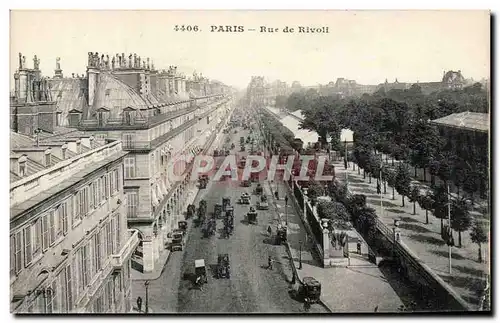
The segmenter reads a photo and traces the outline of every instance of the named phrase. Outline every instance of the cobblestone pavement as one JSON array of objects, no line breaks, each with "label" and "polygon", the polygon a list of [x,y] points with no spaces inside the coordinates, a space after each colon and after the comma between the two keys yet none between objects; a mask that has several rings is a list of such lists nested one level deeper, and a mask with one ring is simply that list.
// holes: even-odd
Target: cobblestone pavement
[{"label": "cobblestone pavement", "polygon": [[[236,204],[237,199],[245,190],[251,194],[256,185],[251,188],[241,187],[239,182],[210,182],[206,189],[200,191],[195,201],[196,206],[201,198],[207,200],[207,212],[213,212],[214,204],[221,203],[222,197],[231,196],[231,204],[235,206],[234,233],[229,239],[222,239],[219,233],[209,238],[203,238],[199,227],[195,228],[191,224],[184,251],[172,253],[159,279],[150,281],[149,288],[149,307],[153,313],[175,312],[188,313],[202,312],[211,313],[304,313],[303,304],[298,300],[293,299],[290,292],[291,288],[292,269],[284,247],[273,243],[274,239],[267,236],[266,228],[272,221],[272,211],[258,211],[258,225],[248,225],[243,218],[250,206]],[[194,273],[194,263],[195,259],[204,259],[207,267],[208,282],[202,290],[194,289],[191,281],[186,278]],[[218,254],[229,253],[231,268],[231,279],[217,279],[213,277]],[[144,282],[134,281],[134,299],[140,296],[144,299],[145,293]],[[324,313],[329,312],[323,306],[316,304],[310,309],[310,313]],[[275,265],[273,270],[266,269],[268,255],[275,259]],[[241,130],[238,134],[232,134],[237,147],[239,147],[239,136],[243,135]],[[217,229],[221,229],[223,225],[221,220],[217,220]],[[252,194],[252,205],[256,203],[256,196]]]},{"label": "cobblestone pavement", "polygon": [[[416,203],[416,214],[413,216],[413,205],[405,197],[405,204],[403,208],[401,196],[395,190],[395,198],[392,200],[392,188],[387,185],[387,194],[382,194],[383,214],[381,208],[380,195],[377,194],[376,185],[376,179],[372,179],[370,184],[368,176],[364,180],[362,169],[358,175],[357,165],[353,171],[353,164],[349,163],[348,172],[350,189],[353,193],[366,195],[368,205],[375,209],[380,220],[390,228],[394,227],[394,219],[399,219],[402,242],[408,246],[426,264],[439,275],[454,289],[460,294],[462,298],[474,308],[478,305],[478,295],[475,290],[483,287],[484,276],[488,269],[488,264],[478,262],[478,248],[476,244],[472,243],[468,232],[462,232],[462,248],[452,247],[452,275],[449,274],[449,251],[440,234],[440,220],[436,218],[429,212],[429,224],[425,224],[425,212]],[[338,179],[345,180],[345,171],[342,160],[334,162],[336,175]],[[481,247],[486,254],[488,248],[486,245]],[[455,241],[458,245],[458,237],[455,232]]]}]

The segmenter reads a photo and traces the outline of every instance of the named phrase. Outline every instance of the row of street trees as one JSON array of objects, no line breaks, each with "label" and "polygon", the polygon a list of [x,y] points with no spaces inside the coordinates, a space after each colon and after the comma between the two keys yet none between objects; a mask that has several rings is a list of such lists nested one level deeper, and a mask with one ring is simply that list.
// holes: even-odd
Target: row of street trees
[{"label": "row of street trees", "polygon": [[[338,141],[341,128],[348,128],[354,131],[354,146],[351,154],[348,158],[356,162],[370,182],[373,177],[382,179],[384,194],[388,185],[394,190],[402,196],[402,206],[405,202],[405,196],[411,202],[416,214],[416,204],[426,211],[426,223],[430,212],[441,221],[442,228],[444,219],[448,219],[448,209],[451,203],[451,228],[458,233],[458,245],[462,246],[461,233],[468,230],[474,223],[472,240],[479,245],[487,241],[486,231],[479,221],[473,221],[470,214],[471,206],[460,192],[460,188],[471,196],[478,190],[485,196],[488,179],[488,152],[484,137],[475,133],[460,132],[461,140],[469,144],[453,145],[429,120],[464,111],[487,112],[487,92],[478,84],[457,91],[445,90],[425,96],[417,85],[405,90],[379,91],[371,95],[366,94],[356,99],[340,99],[336,97],[316,97],[301,107],[305,118],[302,124],[303,128],[316,131],[324,144],[330,136],[334,149],[342,151],[342,144]],[[424,169],[424,180],[426,169],[430,172],[432,190],[422,190],[418,184],[412,181],[411,164],[415,169],[420,168]],[[451,181],[458,189],[458,198],[450,199],[446,185]],[[436,177],[441,178],[443,185],[435,181]],[[384,164],[380,152],[386,155]],[[302,93],[294,93],[296,98]],[[391,159],[391,163],[386,159],[389,155]]]}]

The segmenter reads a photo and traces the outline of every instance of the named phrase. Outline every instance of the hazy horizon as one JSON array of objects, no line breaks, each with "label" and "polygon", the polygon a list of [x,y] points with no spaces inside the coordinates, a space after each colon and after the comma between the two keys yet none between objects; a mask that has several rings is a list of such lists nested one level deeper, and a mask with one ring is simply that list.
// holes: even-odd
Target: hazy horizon
[{"label": "hazy horizon", "polygon": [[[460,70],[465,78],[477,80],[490,79],[490,19],[488,11],[109,11],[49,11],[28,11],[12,10],[11,14],[10,75],[18,68],[18,52],[26,56],[27,67],[32,67],[34,54],[41,60],[40,67],[44,76],[53,76],[56,57],[60,57],[64,75],[71,78],[71,73],[84,74],[89,52],[97,52],[112,55],[119,53],[137,53],[143,60],[148,56],[154,61],[156,69],[165,69],[174,64],[188,76],[195,70],[207,77],[241,89],[246,87],[253,75],[265,76],[270,82],[277,79],[288,82],[298,81],[304,86],[326,84],[340,78],[355,80],[359,84],[373,85],[396,80],[410,83],[440,81],[445,70]],[[330,33],[320,34],[281,33],[284,26],[328,27]],[[246,32],[228,33],[210,32],[211,25],[243,25]],[[174,25],[199,25],[201,32],[175,32]],[[280,33],[263,33],[248,31],[249,27],[258,30],[260,26],[280,28]]]}]

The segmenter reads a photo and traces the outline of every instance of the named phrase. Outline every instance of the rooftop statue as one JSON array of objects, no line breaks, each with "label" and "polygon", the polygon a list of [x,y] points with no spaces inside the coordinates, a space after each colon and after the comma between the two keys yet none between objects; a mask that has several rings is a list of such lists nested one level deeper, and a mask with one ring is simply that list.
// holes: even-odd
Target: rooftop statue
[{"label": "rooftop statue", "polygon": [[61,69],[60,66],[60,57],[57,57],[56,60],[56,70],[60,70]]}]

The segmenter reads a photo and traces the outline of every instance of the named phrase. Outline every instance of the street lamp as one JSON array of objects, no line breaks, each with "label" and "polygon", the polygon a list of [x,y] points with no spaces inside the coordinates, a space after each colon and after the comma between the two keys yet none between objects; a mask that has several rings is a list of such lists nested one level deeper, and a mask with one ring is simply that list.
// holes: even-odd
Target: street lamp
[{"label": "street lamp", "polygon": [[145,301],[145,313],[147,314],[149,310],[148,305],[148,291],[149,281],[145,281],[144,285],[145,285],[146,300]]},{"label": "street lamp", "polygon": [[288,214],[287,209],[288,197],[286,194],[285,199],[285,208],[286,222],[287,227],[288,225]]},{"label": "street lamp", "polygon": [[301,270],[302,268],[302,241],[299,241],[299,268],[297,269]]}]

